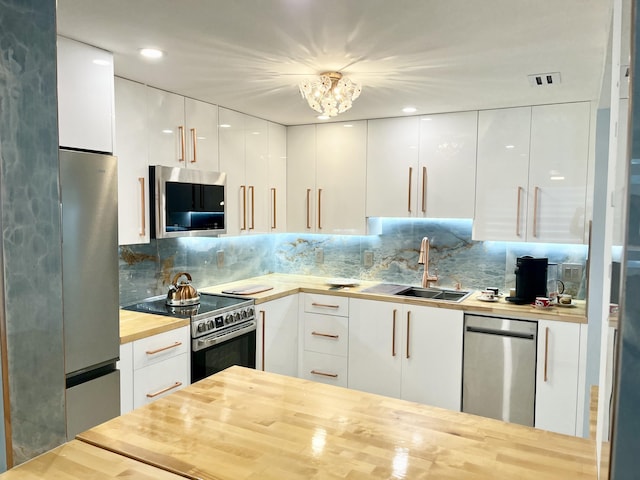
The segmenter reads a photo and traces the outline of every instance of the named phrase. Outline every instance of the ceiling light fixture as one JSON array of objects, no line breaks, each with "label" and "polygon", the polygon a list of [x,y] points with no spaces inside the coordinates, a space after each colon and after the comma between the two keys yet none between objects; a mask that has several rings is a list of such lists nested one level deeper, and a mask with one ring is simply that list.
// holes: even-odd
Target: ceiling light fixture
[{"label": "ceiling light fixture", "polygon": [[311,80],[308,79],[301,82],[299,86],[300,92],[303,98],[306,99],[310,107],[314,110],[329,117],[335,116],[348,110],[352,107],[352,102],[358,98],[361,92],[361,87],[359,83],[353,81],[347,77],[343,77],[341,73],[337,72],[327,72]]},{"label": "ceiling light fixture", "polygon": [[161,50],[152,48],[144,48],[140,49],[140,54],[145,57],[147,58],[156,59],[161,58],[164,54]]},{"label": "ceiling light fixture", "polygon": [[405,107],[401,110],[405,113],[414,113],[418,110],[414,107]]}]

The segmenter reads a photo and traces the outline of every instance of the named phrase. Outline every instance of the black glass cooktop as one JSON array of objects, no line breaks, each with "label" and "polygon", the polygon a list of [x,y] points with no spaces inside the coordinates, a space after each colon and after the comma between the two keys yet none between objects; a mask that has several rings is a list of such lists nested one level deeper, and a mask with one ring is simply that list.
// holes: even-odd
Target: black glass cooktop
[{"label": "black glass cooktop", "polygon": [[136,303],[122,307],[122,309],[127,310],[166,316],[170,316],[180,318],[191,318],[195,316],[212,312],[216,312],[245,303],[252,303],[251,299],[201,293],[200,303],[195,305],[187,306],[170,306],[166,304],[166,296],[161,296],[148,298]]}]

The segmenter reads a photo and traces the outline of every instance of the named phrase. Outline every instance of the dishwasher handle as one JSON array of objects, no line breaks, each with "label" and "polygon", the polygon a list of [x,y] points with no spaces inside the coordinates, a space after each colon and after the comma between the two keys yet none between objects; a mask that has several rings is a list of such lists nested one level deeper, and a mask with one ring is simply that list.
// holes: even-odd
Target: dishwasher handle
[{"label": "dishwasher handle", "polygon": [[501,336],[531,340],[535,340],[535,335],[531,333],[525,333],[510,331],[493,329],[477,327],[467,326],[466,329],[467,332],[486,334]]}]

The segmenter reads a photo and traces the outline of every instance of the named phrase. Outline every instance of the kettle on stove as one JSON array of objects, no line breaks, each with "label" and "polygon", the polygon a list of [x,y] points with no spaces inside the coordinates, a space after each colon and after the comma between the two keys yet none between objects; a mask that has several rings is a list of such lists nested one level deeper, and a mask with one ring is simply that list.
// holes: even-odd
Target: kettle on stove
[{"label": "kettle on stove", "polygon": [[[166,304],[172,306],[185,306],[197,304],[200,302],[200,296],[195,287],[191,284],[192,278],[190,274],[186,272],[180,272],[175,275],[169,288],[167,295]],[[185,276],[187,280],[181,280],[178,284],[178,280],[183,276]]]}]

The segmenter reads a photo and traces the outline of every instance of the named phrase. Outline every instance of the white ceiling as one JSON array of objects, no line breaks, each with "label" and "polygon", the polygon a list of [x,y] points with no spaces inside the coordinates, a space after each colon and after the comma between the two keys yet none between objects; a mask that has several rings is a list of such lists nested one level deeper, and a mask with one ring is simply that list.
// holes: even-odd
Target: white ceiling
[{"label": "white ceiling", "polygon": [[[300,96],[297,85],[303,77],[327,71],[339,71],[362,83],[364,90],[351,109],[332,120],[348,120],[400,116],[402,106],[417,106],[417,114],[597,99],[600,91],[610,25],[612,0],[178,0],[58,0],[58,33],[114,52],[116,75],[287,125],[317,123],[316,114]],[[562,83],[549,87],[530,87],[527,74],[560,72]],[[139,48],[152,46],[167,52],[161,61],[143,60],[137,53]]]}]

